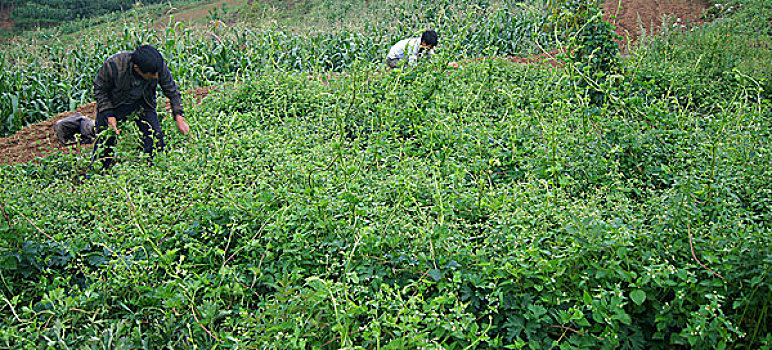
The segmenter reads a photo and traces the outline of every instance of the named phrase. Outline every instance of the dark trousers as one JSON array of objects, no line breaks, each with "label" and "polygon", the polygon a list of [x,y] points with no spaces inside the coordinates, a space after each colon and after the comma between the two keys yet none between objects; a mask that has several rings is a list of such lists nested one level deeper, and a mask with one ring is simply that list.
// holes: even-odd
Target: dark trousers
[{"label": "dark trousers", "polygon": [[[118,123],[125,121],[129,115],[135,112],[139,112],[139,117],[136,121],[136,125],[142,133],[143,151],[152,158],[155,150],[161,151],[164,147],[163,134],[156,110],[150,107],[145,103],[140,100],[134,103],[120,106],[113,110]],[[104,114],[98,111],[95,123],[95,131],[97,135],[92,156],[92,160],[101,160],[104,168],[108,168],[114,164],[114,156],[113,147],[116,142],[116,138],[112,135],[107,138],[103,132],[110,127]]]}]

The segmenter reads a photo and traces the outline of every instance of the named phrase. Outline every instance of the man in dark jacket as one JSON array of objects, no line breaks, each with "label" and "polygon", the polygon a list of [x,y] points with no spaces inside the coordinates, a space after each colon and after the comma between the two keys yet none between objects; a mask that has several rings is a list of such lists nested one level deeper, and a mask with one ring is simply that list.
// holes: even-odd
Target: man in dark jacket
[{"label": "man in dark jacket", "polygon": [[130,52],[122,52],[109,57],[101,67],[94,82],[94,93],[97,103],[96,130],[97,138],[92,159],[101,159],[104,168],[108,168],[114,164],[113,151],[115,136],[106,137],[100,134],[110,126],[118,136],[120,132],[117,126],[118,121],[123,121],[134,112],[140,112],[136,123],[143,136],[143,150],[152,157],[155,150],[162,150],[164,146],[163,134],[156,110],[157,105],[156,90],[159,84],[165,96],[169,98],[173,117],[180,132],[187,135],[189,127],[184,118],[180,94],[171,74],[160,53],[153,46],[143,45]]}]

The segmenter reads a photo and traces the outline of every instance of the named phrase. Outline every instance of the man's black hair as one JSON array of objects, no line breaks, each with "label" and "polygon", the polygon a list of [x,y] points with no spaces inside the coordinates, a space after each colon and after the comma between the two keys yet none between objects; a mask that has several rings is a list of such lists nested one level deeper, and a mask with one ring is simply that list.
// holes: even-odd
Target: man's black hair
[{"label": "man's black hair", "polygon": [[163,66],[164,61],[162,56],[157,49],[149,45],[142,45],[135,49],[132,55],[132,63],[136,64],[143,73],[158,73]]},{"label": "man's black hair", "polygon": [[438,37],[437,33],[433,30],[426,30],[428,31],[424,31],[421,37],[421,42],[426,45],[432,46],[436,46],[438,42]]}]

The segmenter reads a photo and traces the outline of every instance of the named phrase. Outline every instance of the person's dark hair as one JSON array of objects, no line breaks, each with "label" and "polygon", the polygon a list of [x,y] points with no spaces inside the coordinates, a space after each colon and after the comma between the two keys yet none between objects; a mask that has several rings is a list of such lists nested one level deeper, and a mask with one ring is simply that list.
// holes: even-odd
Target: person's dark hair
[{"label": "person's dark hair", "polygon": [[131,61],[138,66],[139,69],[144,73],[158,73],[163,66],[164,61],[162,56],[157,49],[149,45],[143,45],[136,48],[133,53]]},{"label": "person's dark hair", "polygon": [[433,30],[426,30],[428,31],[424,31],[421,37],[421,42],[427,45],[432,46],[436,46],[438,42],[438,37],[437,33]]}]

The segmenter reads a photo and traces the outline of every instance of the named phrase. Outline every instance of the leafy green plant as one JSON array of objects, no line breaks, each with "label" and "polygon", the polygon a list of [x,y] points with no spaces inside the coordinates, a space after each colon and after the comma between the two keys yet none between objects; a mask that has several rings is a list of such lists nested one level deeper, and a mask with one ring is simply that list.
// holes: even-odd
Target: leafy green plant
[{"label": "leafy green plant", "polygon": [[[770,343],[770,229],[772,152],[769,147],[772,106],[763,96],[763,77],[746,62],[729,65],[733,43],[710,54],[712,82],[692,73],[700,58],[650,51],[654,47],[677,49],[682,42],[716,43],[719,35],[688,33],[665,37],[615,63],[613,78],[591,86],[604,94],[603,102],[594,104],[577,83],[577,66],[549,67],[515,64],[505,59],[474,60],[457,69],[446,67],[447,52],[412,69],[375,72],[369,60],[342,58],[297,63],[297,57],[345,42],[371,39],[348,32],[324,33],[331,46],[309,44],[294,52],[277,49],[300,37],[288,32],[214,28],[219,40],[189,41],[197,32],[173,25],[161,33],[170,62],[195,62],[188,67],[174,66],[183,81],[224,81],[219,91],[185,112],[193,128],[189,138],[166,129],[168,150],[156,156],[153,166],[141,160],[129,127],[115,148],[122,161],[104,175],[87,171],[88,155],[56,155],[29,164],[0,167],[0,264],[2,297],[0,345],[11,348],[194,348],[445,348],[574,349],[766,348]],[[154,37],[154,31],[126,28],[124,45]],[[325,72],[345,63],[344,75]],[[479,2],[482,11],[496,6]],[[764,67],[763,56],[752,67]]]}]

